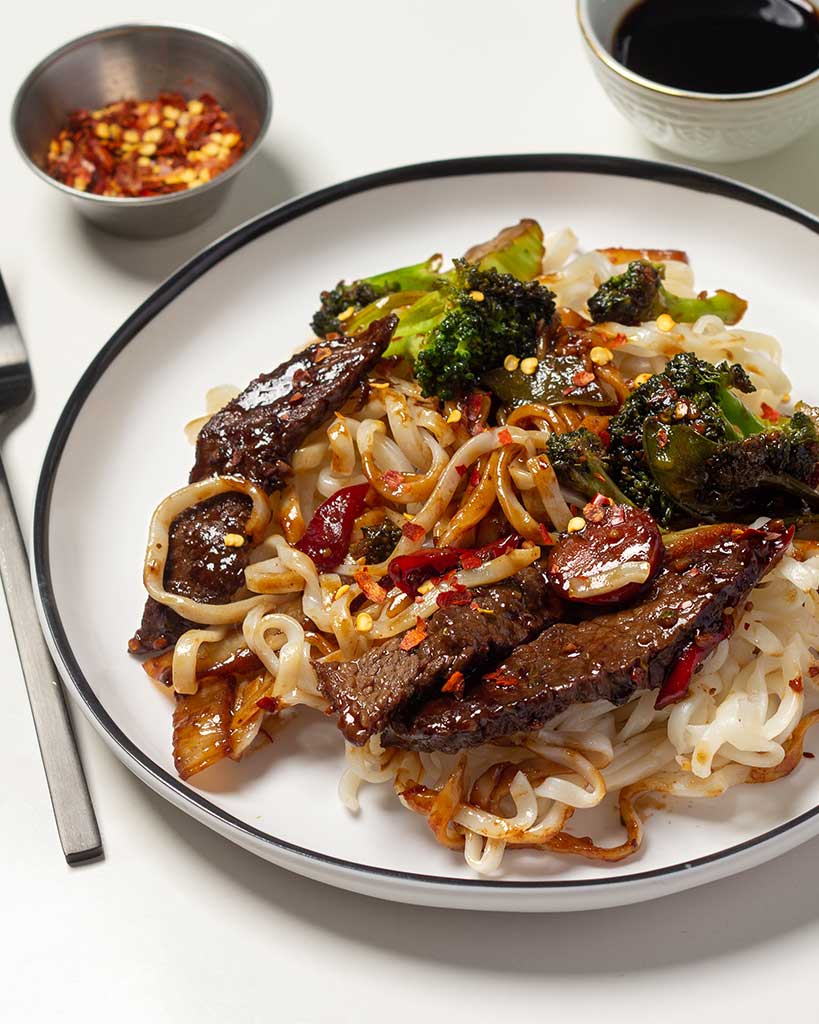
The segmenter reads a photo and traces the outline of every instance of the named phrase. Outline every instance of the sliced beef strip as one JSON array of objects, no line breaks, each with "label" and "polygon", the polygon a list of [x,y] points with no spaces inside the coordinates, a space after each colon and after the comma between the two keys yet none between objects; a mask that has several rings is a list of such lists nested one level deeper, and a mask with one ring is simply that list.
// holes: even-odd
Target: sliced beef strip
[{"label": "sliced beef strip", "polygon": [[[169,592],[186,596],[205,603],[226,603],[242,584],[250,548],[248,543],[241,547],[227,547],[224,542],[225,533],[245,534],[245,527],[253,505],[246,495],[235,492],[217,495],[182,512],[172,523],[169,536],[169,552],[164,575],[164,585]],[[170,608],[150,598],[146,603],[140,628],[129,644],[130,651],[159,651],[174,643],[185,630],[194,626]]]},{"label": "sliced beef strip", "polygon": [[192,482],[217,474],[234,474],[248,478],[271,492],[282,486],[289,471],[288,461],[307,435],[345,402],[364,375],[375,366],[389,343],[398,318],[390,316],[375,322],[357,338],[341,337],[317,343],[298,353],[271,373],[260,375],[240,394],[206,423],[198,435],[195,465],[190,476]]},{"label": "sliced beef strip", "polygon": [[697,638],[720,632],[725,616],[743,604],[750,590],[780,557],[787,543],[784,535],[741,528],[715,527],[700,531],[668,549],[665,564],[646,596],[632,606],[574,624],[561,623],[548,627],[537,639],[516,649],[496,671],[477,679],[461,700],[441,694],[415,710],[395,716],[382,736],[384,744],[416,750],[452,752],[510,734],[537,729],[569,705],[603,698],[620,705],[637,690],[660,688],[681,651]]},{"label": "sliced beef strip", "polygon": [[[191,483],[216,474],[244,476],[270,492],[282,486],[289,471],[288,460],[308,435],[346,401],[381,357],[398,320],[392,315],[377,321],[356,338],[341,337],[313,344],[270,373],[256,378],[240,395],[212,417],[199,434],[195,464],[190,476]],[[225,533],[243,534],[252,506],[249,497],[238,493],[219,495],[182,513],[172,525],[164,583],[167,590],[203,603],[228,603],[242,584],[250,546],[227,548],[224,544]],[[141,626],[127,646],[132,653],[156,652],[172,645],[191,624],[169,608],[147,598]]]},{"label": "sliced beef strip", "polygon": [[319,687],[339,719],[339,728],[352,743],[362,745],[371,736],[381,730],[391,715],[408,701],[445,682],[454,671],[465,672],[489,660],[502,658],[520,644],[531,638],[560,615],[561,603],[552,593],[548,581],[545,559],[541,559],[503,582],[474,589],[473,599],[482,612],[469,605],[451,606],[440,609],[428,620],[426,638],[411,651],[400,650],[401,637],[396,637],[349,663],[316,663]]}]

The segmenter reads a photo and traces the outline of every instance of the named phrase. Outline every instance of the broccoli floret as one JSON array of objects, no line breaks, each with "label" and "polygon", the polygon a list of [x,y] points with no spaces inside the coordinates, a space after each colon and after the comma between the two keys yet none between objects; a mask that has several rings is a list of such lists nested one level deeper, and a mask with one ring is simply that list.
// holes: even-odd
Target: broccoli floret
[{"label": "broccoli floret", "polygon": [[536,281],[523,282],[510,274],[502,274],[493,269],[484,270],[463,260],[456,260],[452,284],[447,291],[424,297],[401,320],[385,355],[409,358],[415,363],[415,373],[425,395],[449,399],[471,391],[486,371],[501,364],[508,353],[523,358],[535,354],[540,333],[551,320],[555,310],[553,293]]},{"label": "broccoli floret", "polygon": [[714,314],[728,324],[736,324],[747,309],[747,303],[732,293],[720,290],[710,297],[703,294],[695,298],[684,298],[673,295],[662,284],[664,267],[642,259],[630,262],[625,271],[610,278],[601,285],[588,301],[588,307],[593,321],[599,323],[611,321],[629,325],[635,325],[655,318],[666,312],[679,322],[693,322],[704,314]]},{"label": "broccoli floret", "polygon": [[446,277],[438,273],[442,259],[439,253],[424,262],[348,283],[341,281],[332,289],[320,292],[320,306],[311,320],[311,327],[317,336],[324,337],[331,333],[342,333],[344,326],[339,317],[349,309],[357,312],[387,295],[397,292],[427,292],[446,285]]},{"label": "broccoli floret", "polygon": [[608,425],[611,439],[608,455],[612,476],[627,495],[665,524],[682,512],[707,517],[729,515],[749,506],[754,492],[775,492],[791,505],[796,497],[800,508],[819,504],[819,497],[813,490],[819,458],[819,436],[808,414],[798,412],[773,424],[760,420],[735,393],[755,390],[742,366],[724,363],[714,366],[687,352],[674,357],[663,371],[635,390]]},{"label": "broccoli floret", "polygon": [[402,536],[401,529],[390,518],[385,517],[383,521],[375,526],[362,526],[362,534],[361,553],[365,557],[367,564],[375,565],[387,560],[392,553]]},{"label": "broccoli floret", "polygon": [[605,452],[600,438],[587,429],[582,428],[565,434],[554,434],[547,440],[547,455],[561,483],[581,495],[591,498],[603,493],[619,504],[632,504],[610,477]]}]

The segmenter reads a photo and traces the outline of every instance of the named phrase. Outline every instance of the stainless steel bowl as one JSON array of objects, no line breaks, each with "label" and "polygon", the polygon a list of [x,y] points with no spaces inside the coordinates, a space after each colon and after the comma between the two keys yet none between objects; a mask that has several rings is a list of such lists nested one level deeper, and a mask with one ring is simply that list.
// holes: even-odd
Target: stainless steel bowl
[{"label": "stainless steel bowl", "polygon": [[[243,50],[220,36],[183,26],[160,24],[128,24],[95,31],[67,43],[40,62],[20,86],[12,110],[12,132],[21,155],[40,178],[70,198],[78,210],[99,226],[116,234],[141,237],[158,237],[177,233],[201,223],[218,207],[235,179],[256,154],[271,119],[272,99],[269,85],[259,65]],[[151,99],[163,91],[175,91],[192,98],[209,91],[236,120],[248,149],[233,165],[204,185],[165,196],[138,198],[118,198],[81,192],[54,180],[44,170],[49,143],[65,125],[69,113],[80,108],[97,108],[124,98]]]}]

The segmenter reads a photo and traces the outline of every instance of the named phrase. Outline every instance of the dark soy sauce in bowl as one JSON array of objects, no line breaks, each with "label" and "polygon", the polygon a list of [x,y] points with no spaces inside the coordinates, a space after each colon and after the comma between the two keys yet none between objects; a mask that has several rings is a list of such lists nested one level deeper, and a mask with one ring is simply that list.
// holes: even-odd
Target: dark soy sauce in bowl
[{"label": "dark soy sauce in bowl", "polygon": [[819,70],[819,15],[811,3],[801,0],[642,0],[624,16],[615,32],[613,51],[615,58],[635,73],[660,84],[687,91],[720,94],[756,92],[786,85]]}]

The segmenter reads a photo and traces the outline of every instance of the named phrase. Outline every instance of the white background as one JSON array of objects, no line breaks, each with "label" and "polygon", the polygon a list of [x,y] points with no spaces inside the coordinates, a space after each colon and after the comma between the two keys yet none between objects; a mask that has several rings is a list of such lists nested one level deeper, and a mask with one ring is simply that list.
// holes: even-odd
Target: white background
[{"label": "white background", "polygon": [[[0,614],[3,738],[0,744],[0,1017],[12,1021],[359,1021],[364,1018],[409,1021],[597,1015],[613,1022],[656,1013],[666,1021],[784,1018],[791,1012],[815,1019],[815,952],[819,939],[818,840],[743,876],[653,903],[603,912],[558,916],[487,915],[417,909],[356,897],[285,873],[228,844],[148,791],[121,766],[82,720],[77,728],[106,847],[105,861],[70,870],[62,862],[8,621]],[[91,357],[121,322],[176,265],[231,227],[292,195],[386,166],[436,158],[496,152],[571,151],[665,157],[638,136],[603,98],[582,53],[571,0],[371,3],[189,2],[168,5],[146,0],[132,9],[88,0],[81,4],[17,4],[0,48],[0,111],[9,109],[16,86],[42,56],[74,35],[128,18],[176,20],[223,32],[250,49],[269,75],[275,98],[274,121],[261,154],[212,222],[172,240],[142,243],[106,237],[77,219],[68,203],[28,173],[5,131],[0,134],[0,266],[31,353],[38,393],[34,411],[6,443],[3,454],[27,528],[43,448],[68,392]],[[720,170],[819,212],[819,132],[777,155]]]}]

